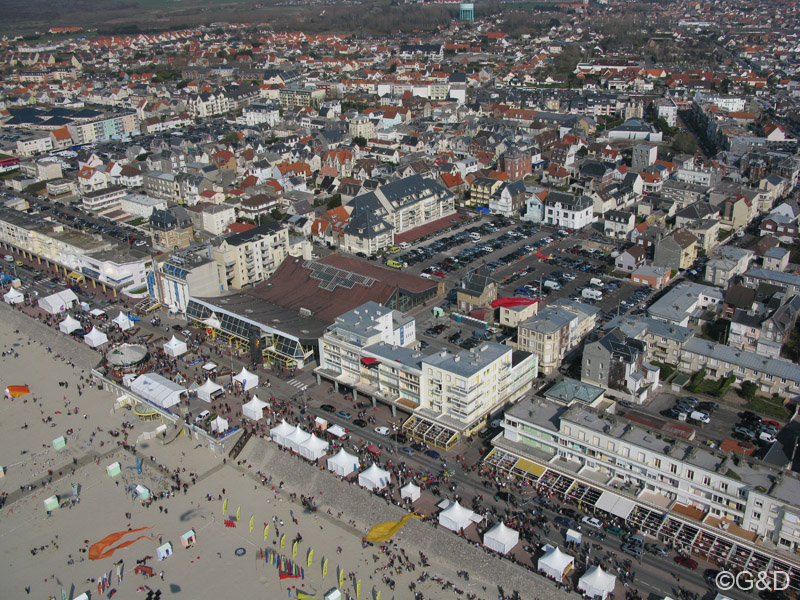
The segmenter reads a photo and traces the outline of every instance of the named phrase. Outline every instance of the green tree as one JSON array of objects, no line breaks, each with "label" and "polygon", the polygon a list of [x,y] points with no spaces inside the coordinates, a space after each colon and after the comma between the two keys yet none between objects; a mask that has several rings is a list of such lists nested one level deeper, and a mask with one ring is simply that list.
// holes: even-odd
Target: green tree
[{"label": "green tree", "polygon": [[753,400],[758,389],[758,385],[751,381],[743,381],[740,387],[739,395],[745,399],[750,401]]},{"label": "green tree", "polygon": [[697,141],[690,133],[678,133],[675,137],[671,145],[672,150],[680,154],[694,154],[697,150]]},{"label": "green tree", "polygon": [[223,136],[222,141],[229,145],[235,145],[238,143],[239,139],[237,132],[233,131],[229,131]]},{"label": "green tree", "polygon": [[355,136],[352,141],[361,148],[363,148],[367,146],[367,140],[362,136]]},{"label": "green tree", "polygon": [[341,200],[341,194],[333,194],[327,201],[326,205],[329,210],[342,205]]}]

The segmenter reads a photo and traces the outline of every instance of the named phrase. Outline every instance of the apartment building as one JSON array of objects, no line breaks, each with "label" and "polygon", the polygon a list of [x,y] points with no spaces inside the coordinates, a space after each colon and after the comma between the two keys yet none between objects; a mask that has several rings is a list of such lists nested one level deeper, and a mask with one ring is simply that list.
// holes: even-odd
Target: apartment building
[{"label": "apartment building", "polygon": [[96,143],[114,138],[116,139],[133,134],[139,133],[139,118],[136,111],[126,111],[116,114],[110,113],[91,121],[80,123],[71,123],[67,125],[67,129],[74,144],[82,145]]},{"label": "apartment building", "polygon": [[580,196],[555,191],[551,191],[544,201],[545,212],[544,217],[544,222],[552,226],[578,230],[592,223],[594,219],[593,214],[594,201],[589,197],[584,195]]},{"label": "apartment building", "polygon": [[146,194],[158,198],[174,201],[178,201],[181,197],[181,189],[180,182],[174,174],[157,171],[151,171],[143,174],[143,186]]},{"label": "apartment building", "polygon": [[280,120],[280,108],[277,104],[271,103],[253,103],[243,108],[242,115],[237,121],[250,127],[253,127],[264,124],[270,127],[275,127]]},{"label": "apartment building", "polygon": [[672,235],[659,240],[655,247],[653,265],[682,270],[689,268],[693,264],[697,257],[698,240],[695,236],[687,231],[678,231]]},{"label": "apartment building", "polygon": [[472,432],[506,404],[519,398],[529,389],[537,371],[536,357],[493,342],[486,342],[472,350],[453,354],[445,350],[428,356],[414,349],[416,342],[413,317],[405,317],[400,313],[371,302],[338,317],[320,339],[320,367],[315,370],[319,381],[324,377],[352,388],[356,395],[360,393],[389,404],[395,414],[397,407],[413,413],[404,426],[406,432],[439,447],[450,447],[460,436]]},{"label": "apartment building", "polygon": [[797,571],[797,560],[788,555],[800,549],[800,532],[795,500],[800,490],[800,480],[795,472],[745,457],[732,457],[687,439],[680,430],[667,433],[593,409],[578,401],[568,406],[536,400],[525,400],[506,411],[502,435],[493,440],[494,449],[486,460],[544,490],[580,500],[583,509],[592,512],[601,511],[626,520],[642,532],[720,564],[735,564],[742,568],[755,564],[770,564],[774,559],[776,568]]},{"label": "apartment building", "polygon": [[736,277],[745,273],[748,269],[751,262],[755,256],[753,251],[731,246],[722,246],[708,261],[705,268],[705,280],[710,282],[716,286],[727,288],[730,282]]},{"label": "apartment building", "polygon": [[156,300],[173,311],[181,314],[185,313],[190,297],[218,297],[226,288],[226,282],[220,266],[209,255],[206,248],[196,253],[185,251],[157,257],[153,260],[152,268],[147,274],[146,282],[150,297]]},{"label": "apartment building", "polygon": [[743,278],[743,284],[749,288],[757,288],[762,283],[767,283],[778,287],[782,289],[788,294],[792,295],[800,293],[800,276],[793,273],[785,273],[781,271],[772,270],[761,268],[751,268],[744,273]]},{"label": "apartment building", "polygon": [[546,376],[558,369],[566,353],[579,344],[585,335],[593,329],[599,309],[580,303],[567,300],[562,300],[542,309],[534,316],[520,323],[518,327],[518,338],[517,345],[519,349],[536,355],[540,372]]},{"label": "apartment building", "polygon": [[721,310],[723,303],[723,291],[717,288],[686,281],[679,283],[651,305],[648,309],[648,316],[669,323],[686,327],[697,309],[709,309],[716,312]]},{"label": "apartment building", "polygon": [[620,329],[613,329],[595,341],[587,342],[583,349],[581,381],[619,392],[625,398],[629,398],[636,404],[643,404],[657,388],[659,381],[659,369],[647,361],[647,348],[645,342],[626,335]]},{"label": "apartment building", "polygon": [[146,219],[148,219],[154,210],[166,210],[168,206],[166,200],[154,198],[143,194],[127,193],[120,198],[119,205],[119,209],[130,215]]},{"label": "apartment building", "polygon": [[112,186],[110,187],[84,193],[82,196],[82,204],[84,209],[96,212],[120,207],[121,199],[128,194],[128,190],[120,186]]},{"label": "apartment building", "polygon": [[213,258],[224,270],[226,288],[236,289],[265,280],[274,273],[289,253],[289,240],[288,229],[275,222],[271,222],[255,228],[225,237],[213,250]]}]

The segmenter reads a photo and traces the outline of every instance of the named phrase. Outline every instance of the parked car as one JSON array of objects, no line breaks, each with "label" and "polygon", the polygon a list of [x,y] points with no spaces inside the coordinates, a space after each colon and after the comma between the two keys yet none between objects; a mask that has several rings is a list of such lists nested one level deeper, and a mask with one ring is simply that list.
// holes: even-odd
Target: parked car
[{"label": "parked car", "polygon": [[658,556],[664,557],[668,556],[668,551],[664,547],[657,544],[652,543],[648,543],[644,545],[644,549],[651,554]]},{"label": "parked car", "polygon": [[320,409],[326,412],[332,413],[336,412],[336,410],[334,406],[328,404],[324,404],[320,406]]},{"label": "parked car", "polygon": [[569,528],[573,528],[574,524],[573,520],[569,518],[562,516],[557,516],[554,521],[558,525]]},{"label": "parked car", "polygon": [[674,561],[679,565],[683,566],[691,570],[696,570],[698,566],[697,561],[689,557],[681,556],[680,555],[675,557]]},{"label": "parked car", "polygon": [[427,456],[434,459],[439,459],[440,455],[437,451],[433,450],[427,450],[423,453]]},{"label": "parked car", "polygon": [[623,532],[623,531],[619,526],[613,525],[611,525],[607,527],[606,526],[605,530],[608,534],[616,536],[621,536]]},{"label": "parked car", "polygon": [[409,456],[413,456],[415,452],[412,448],[408,447],[400,447],[399,451]]},{"label": "parked car", "polygon": [[559,512],[560,514],[569,518],[577,520],[581,517],[580,513],[579,513],[573,509],[569,508],[562,508]]},{"label": "parked car", "polygon": [[352,417],[351,413],[348,412],[343,410],[340,410],[335,413],[337,416],[341,418],[346,420],[350,420]]},{"label": "parked car", "polygon": [[600,529],[602,528],[602,522],[595,517],[591,517],[587,516],[582,518],[581,522],[593,528]]},{"label": "parked car", "polygon": [[381,435],[388,436],[390,433],[390,429],[384,426],[379,426],[381,427],[375,427],[374,430],[377,433]]},{"label": "parked car", "polygon": [[641,557],[643,553],[642,546],[626,544],[621,547],[622,552],[628,554],[637,558]]},{"label": "parked car", "polygon": [[368,426],[367,422],[361,419],[357,419],[353,421],[353,425],[360,428],[364,428]]}]

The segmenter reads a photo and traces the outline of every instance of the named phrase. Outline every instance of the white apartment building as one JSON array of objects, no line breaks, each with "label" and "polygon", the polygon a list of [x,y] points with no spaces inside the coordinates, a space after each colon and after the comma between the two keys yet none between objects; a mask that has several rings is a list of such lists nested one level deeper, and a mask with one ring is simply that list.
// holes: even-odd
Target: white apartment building
[{"label": "white apartment building", "polygon": [[241,116],[237,119],[237,123],[243,124],[252,127],[264,124],[274,128],[280,120],[280,109],[279,105],[272,103],[255,103],[244,107]]},{"label": "white apartment building", "polygon": [[578,402],[565,406],[539,400],[525,400],[506,411],[502,435],[492,440],[495,448],[485,460],[543,489],[578,500],[581,507],[590,512],[599,510],[624,519],[644,533],[718,563],[746,562],[739,567],[762,563],[763,570],[774,561],[787,571],[793,567],[800,576],[800,563],[793,554],[800,548],[800,511],[794,507],[800,488],[800,479],[795,472],[746,457],[727,454],[681,437],[681,432],[653,430],[616,416],[592,409]]},{"label": "white apartment building", "polygon": [[112,186],[110,187],[88,192],[82,195],[82,204],[84,209],[96,212],[120,207],[121,199],[128,194],[128,189],[120,186]]},{"label": "white apartment building", "polygon": [[74,144],[89,144],[114,138],[119,138],[139,132],[139,117],[135,111],[126,111],[118,114],[110,113],[102,117],[88,122],[67,124],[67,129]]},{"label": "white apartment building", "polygon": [[154,209],[161,210],[167,210],[167,201],[142,194],[128,193],[120,198],[119,204],[119,208],[130,215],[148,219],[151,215]]},{"label": "white apartment building", "polygon": [[325,378],[337,386],[345,385],[352,389],[355,396],[360,393],[370,397],[373,403],[379,401],[389,404],[395,416],[398,408],[413,415],[404,423],[404,430],[409,434],[439,447],[448,448],[462,435],[472,432],[507,403],[520,397],[529,389],[538,369],[535,356],[492,342],[485,342],[473,350],[452,354],[448,350],[427,356],[415,349],[414,320],[369,302],[339,317],[320,339],[320,365],[315,371],[319,383]]},{"label": "white apartment building", "polygon": [[17,152],[20,157],[27,157],[48,152],[53,149],[52,140],[49,134],[41,137],[29,137],[21,139],[17,141]]},{"label": "white apartment building", "polygon": [[576,196],[567,193],[551,191],[544,202],[544,220],[547,225],[578,230],[592,223],[594,219],[593,214],[594,201],[587,196]]},{"label": "white apartment building", "polygon": [[288,229],[275,222],[271,222],[244,232],[233,234],[225,238],[213,250],[214,259],[224,270],[227,288],[240,289],[245,286],[265,280],[276,271],[278,267],[289,254],[289,242]]}]

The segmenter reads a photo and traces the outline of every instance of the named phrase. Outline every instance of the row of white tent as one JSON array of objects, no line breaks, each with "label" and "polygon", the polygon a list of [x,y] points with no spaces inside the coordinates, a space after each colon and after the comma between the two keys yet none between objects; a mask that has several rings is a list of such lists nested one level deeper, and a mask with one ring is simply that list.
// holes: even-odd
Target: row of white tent
[{"label": "row of white tent", "polygon": [[[83,337],[83,341],[92,348],[96,348],[108,342],[108,336],[103,332],[95,327],[94,327]],[[71,316],[69,315],[59,323],[59,330],[66,334],[70,334],[82,328],[82,324]]]},{"label": "row of white tent", "polygon": [[270,430],[270,437],[281,446],[289,449],[309,460],[316,460],[326,455],[328,448],[328,443],[318,437],[314,433],[309,433],[297,426],[292,426],[284,421]]}]

